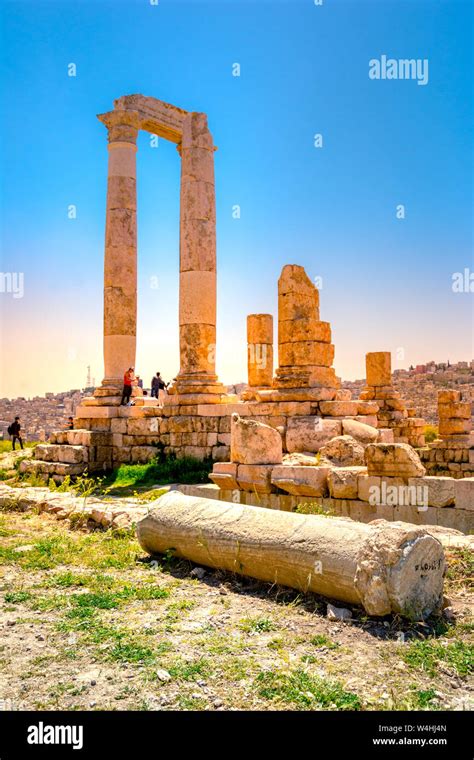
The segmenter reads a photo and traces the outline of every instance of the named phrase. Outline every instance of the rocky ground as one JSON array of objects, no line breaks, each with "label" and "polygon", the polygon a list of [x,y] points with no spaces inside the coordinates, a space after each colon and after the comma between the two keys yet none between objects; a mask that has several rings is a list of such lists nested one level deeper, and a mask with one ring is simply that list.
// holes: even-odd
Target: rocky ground
[{"label": "rocky ground", "polygon": [[354,607],[351,622],[330,621],[327,616],[327,599],[204,569],[168,556],[151,562],[138,545],[132,529],[94,529],[80,521],[57,520],[57,515],[36,510],[10,511],[4,506],[0,515],[0,698],[3,709],[173,710],[450,709],[473,709],[472,581],[473,555],[466,547],[448,549],[449,571],[445,590],[453,602],[444,617],[413,625],[394,618],[373,619]]}]

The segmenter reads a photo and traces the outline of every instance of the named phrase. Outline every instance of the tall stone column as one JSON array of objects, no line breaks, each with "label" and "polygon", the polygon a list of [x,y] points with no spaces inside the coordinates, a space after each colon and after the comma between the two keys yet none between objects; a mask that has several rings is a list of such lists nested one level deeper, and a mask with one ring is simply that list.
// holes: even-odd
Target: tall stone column
[{"label": "tall stone column", "polygon": [[181,170],[180,217],[180,287],[179,310],[180,348],[180,369],[175,388],[178,393],[220,394],[224,392],[223,386],[217,382],[215,371],[216,325],[216,228],[214,169],[214,147],[212,137],[207,126],[207,116],[201,113],[189,113],[184,120],[182,142],[179,148],[182,162]]},{"label": "tall stone column", "polygon": [[273,378],[273,316],[270,314],[252,314],[247,316],[248,371],[248,383],[249,387],[271,387]]},{"label": "tall stone column", "polygon": [[135,367],[137,308],[137,238],[136,215],[136,142],[139,126],[138,114],[133,111],[116,110],[97,116],[108,129],[108,148],[109,154],[104,267],[104,380],[95,395],[100,397],[117,396],[121,391],[124,373],[130,366]]}]

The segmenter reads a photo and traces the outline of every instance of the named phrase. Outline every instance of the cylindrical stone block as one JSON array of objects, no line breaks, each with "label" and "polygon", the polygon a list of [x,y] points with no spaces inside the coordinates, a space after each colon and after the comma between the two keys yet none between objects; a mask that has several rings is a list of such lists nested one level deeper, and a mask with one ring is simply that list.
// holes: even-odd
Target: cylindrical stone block
[{"label": "cylindrical stone block", "polygon": [[271,314],[253,314],[247,317],[248,370],[248,383],[250,387],[269,387],[272,385],[273,373],[273,318]]},{"label": "cylindrical stone block", "polygon": [[391,524],[382,520],[372,525],[312,515],[304,515],[188,496],[173,490],[156,501],[148,515],[137,524],[138,540],[143,549],[152,554],[165,553],[171,550],[177,556],[208,566],[295,588],[304,592],[310,591],[351,604],[361,604],[368,614],[381,616],[394,613],[416,620],[425,618],[441,608],[445,562],[442,544],[422,528],[404,523]]},{"label": "cylindrical stone block", "polygon": [[135,363],[136,345],[137,296],[137,239],[136,216],[136,139],[138,131],[132,124],[120,124],[121,113],[111,112],[104,121],[109,129],[109,151],[104,270],[104,385],[121,387],[123,373]]},{"label": "cylindrical stone block", "polygon": [[187,376],[211,374],[215,380],[216,306],[216,255],[214,165],[214,145],[208,128],[206,114],[190,113],[184,120],[181,149],[180,264],[180,303],[179,312],[180,334],[180,376]]}]

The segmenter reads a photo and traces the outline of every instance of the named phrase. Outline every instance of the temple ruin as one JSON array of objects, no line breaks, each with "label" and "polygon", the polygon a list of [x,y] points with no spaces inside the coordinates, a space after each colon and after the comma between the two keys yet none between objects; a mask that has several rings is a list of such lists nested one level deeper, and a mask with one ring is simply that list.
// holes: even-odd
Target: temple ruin
[{"label": "temple ruin", "polygon": [[[342,386],[333,366],[335,353],[330,323],[320,319],[319,293],[301,265],[284,265],[278,283],[278,364],[274,372],[273,314],[252,314],[247,317],[248,388],[239,396],[228,394],[216,375],[216,265],[214,145],[205,114],[186,111],[153,98],[133,95],[116,99],[113,110],[97,117],[108,129],[108,170],[104,273],[104,378],[100,387],[77,408],[73,430],[53,432],[48,444],[37,445],[34,459],[21,462],[21,470],[59,481],[65,477],[104,471],[125,463],[147,463],[159,454],[213,460],[212,484],[202,496],[291,511],[303,501],[315,498],[322,507],[366,523],[376,518],[446,526],[469,532],[474,524],[474,442],[471,430],[470,407],[457,391],[443,391],[439,398],[440,436],[434,443],[425,445],[425,421],[409,408],[392,385],[390,352],[371,352],[366,356],[366,386],[357,400]],[[133,406],[120,406],[123,372],[135,363],[137,311],[136,140],[140,128],[174,142],[181,158],[179,319],[180,369],[162,408],[150,396],[135,396]],[[422,504],[405,503],[402,489],[409,486],[426,488],[428,494]],[[373,489],[401,487],[394,503],[372,501]]]}]

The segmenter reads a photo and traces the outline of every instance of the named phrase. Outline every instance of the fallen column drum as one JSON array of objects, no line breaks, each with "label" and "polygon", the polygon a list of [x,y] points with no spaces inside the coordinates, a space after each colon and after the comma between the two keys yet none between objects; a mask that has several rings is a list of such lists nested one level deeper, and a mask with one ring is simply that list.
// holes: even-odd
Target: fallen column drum
[{"label": "fallen column drum", "polygon": [[203,565],[291,587],[304,592],[312,592],[348,603],[362,605],[368,614],[379,616],[395,613],[413,620],[423,619],[441,608],[445,562],[442,544],[422,528],[405,523],[390,523],[380,520],[368,525],[347,519],[283,512],[184,495],[177,491],[171,491],[154,502],[151,512],[137,524],[138,540],[143,549],[153,555],[172,551],[175,555]]}]

